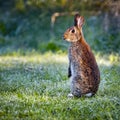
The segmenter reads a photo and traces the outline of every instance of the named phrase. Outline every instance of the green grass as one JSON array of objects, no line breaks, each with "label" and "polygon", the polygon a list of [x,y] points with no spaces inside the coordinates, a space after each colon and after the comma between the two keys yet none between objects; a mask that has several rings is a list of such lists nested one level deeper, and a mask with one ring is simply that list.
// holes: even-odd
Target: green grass
[{"label": "green grass", "polygon": [[89,98],[78,98],[80,99],[75,98],[71,99],[66,96],[70,92],[69,87],[69,81],[67,77],[68,61],[66,54],[59,54],[47,53],[43,55],[34,54],[30,56],[29,55],[23,56],[0,56],[0,120],[10,120],[19,119],[26,120],[30,119],[35,120],[89,120],[119,120],[120,118],[120,75],[119,77],[120,69],[120,65],[118,61],[120,60],[120,56],[112,54],[108,56],[106,55],[102,56],[98,54],[96,56],[100,68],[101,74],[101,83],[98,92],[95,97]]}]

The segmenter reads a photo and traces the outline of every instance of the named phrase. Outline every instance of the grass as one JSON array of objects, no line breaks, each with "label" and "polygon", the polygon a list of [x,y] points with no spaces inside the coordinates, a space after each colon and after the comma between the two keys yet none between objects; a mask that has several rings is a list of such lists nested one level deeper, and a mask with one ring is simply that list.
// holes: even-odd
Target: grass
[{"label": "grass", "polygon": [[21,119],[26,120],[30,119],[35,120],[75,120],[120,120],[120,80],[119,82],[120,76],[119,77],[120,70],[120,63],[119,65],[120,56],[118,55],[112,54],[108,56],[106,55],[102,56],[96,53],[96,56],[99,66],[101,73],[101,83],[98,92],[95,97],[89,98],[82,98],[76,99],[78,98],[69,99],[66,95],[70,92],[69,87],[69,81],[67,77],[68,60],[66,54],[54,54],[49,52],[42,55],[34,54],[30,56],[29,55],[23,56],[14,56],[16,55],[10,56],[8,55],[4,56],[0,56],[0,120],[12,120],[16,119],[17,120]]}]

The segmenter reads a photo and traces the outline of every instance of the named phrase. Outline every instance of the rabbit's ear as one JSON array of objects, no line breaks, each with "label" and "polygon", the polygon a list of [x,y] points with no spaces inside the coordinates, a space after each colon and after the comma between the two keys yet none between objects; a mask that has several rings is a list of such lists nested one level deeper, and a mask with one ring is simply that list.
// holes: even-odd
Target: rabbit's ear
[{"label": "rabbit's ear", "polygon": [[76,14],[74,20],[74,25],[78,27],[79,28],[81,28],[84,22],[84,17],[79,15],[80,14]]}]

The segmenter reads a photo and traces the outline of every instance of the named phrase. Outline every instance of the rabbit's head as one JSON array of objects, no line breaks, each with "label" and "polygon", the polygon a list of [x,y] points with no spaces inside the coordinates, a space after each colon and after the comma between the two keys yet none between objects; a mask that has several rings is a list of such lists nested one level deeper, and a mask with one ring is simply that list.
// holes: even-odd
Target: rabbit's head
[{"label": "rabbit's head", "polygon": [[74,26],[71,27],[66,30],[66,33],[65,31],[63,38],[64,36],[64,39],[70,42],[76,42],[80,40],[82,35],[82,26],[84,22],[84,18],[78,14],[76,14],[74,18]]}]

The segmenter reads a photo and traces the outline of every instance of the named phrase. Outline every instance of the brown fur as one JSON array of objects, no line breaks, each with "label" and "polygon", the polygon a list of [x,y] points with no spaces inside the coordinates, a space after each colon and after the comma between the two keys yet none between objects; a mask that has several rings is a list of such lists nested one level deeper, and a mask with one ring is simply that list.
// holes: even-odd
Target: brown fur
[{"label": "brown fur", "polygon": [[68,77],[71,77],[71,93],[75,96],[79,97],[88,93],[92,93],[93,96],[96,92],[97,92],[100,80],[100,73],[94,56],[89,46],[86,42],[83,35],[82,31],[82,27],[84,20],[85,19],[77,14],[74,21],[75,21],[74,26],[68,29],[64,34],[64,39],[72,43],[69,49],[69,64],[68,73]]}]

